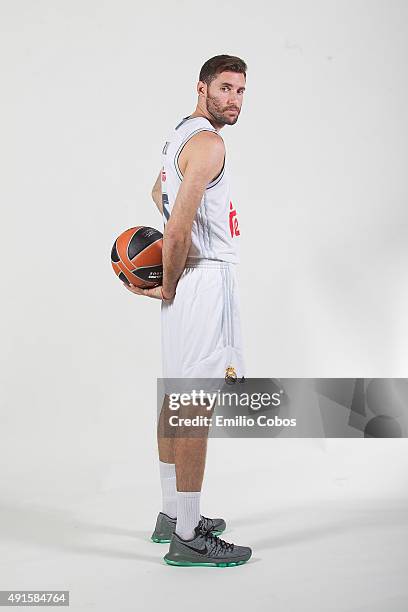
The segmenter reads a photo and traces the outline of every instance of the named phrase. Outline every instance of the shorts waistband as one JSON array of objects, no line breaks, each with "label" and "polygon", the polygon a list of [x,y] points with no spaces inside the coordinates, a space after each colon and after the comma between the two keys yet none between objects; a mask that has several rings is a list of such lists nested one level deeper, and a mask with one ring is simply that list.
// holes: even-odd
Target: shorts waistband
[{"label": "shorts waistband", "polygon": [[237,264],[233,264],[235,263],[220,260],[200,258],[190,258],[188,257],[186,261],[185,268],[228,268]]}]

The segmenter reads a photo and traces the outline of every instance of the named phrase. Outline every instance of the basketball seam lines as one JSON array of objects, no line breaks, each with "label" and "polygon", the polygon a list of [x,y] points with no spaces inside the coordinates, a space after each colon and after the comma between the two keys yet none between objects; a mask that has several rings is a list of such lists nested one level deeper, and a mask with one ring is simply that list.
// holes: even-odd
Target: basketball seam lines
[{"label": "basketball seam lines", "polygon": [[126,249],[126,254],[129,261],[132,261],[129,254],[129,246],[135,235],[145,227],[143,226],[141,226],[134,232],[128,241]]},{"label": "basketball seam lines", "polygon": [[[145,250],[161,240],[162,240],[162,237],[159,238],[153,242],[147,245],[143,250]],[[137,255],[132,259],[131,260],[128,253],[128,258],[130,262],[134,263],[134,261],[133,260],[137,258],[140,254],[141,253],[137,253]],[[130,245],[130,240],[129,243]],[[142,250],[141,252],[143,252]],[[136,265],[135,263],[134,265]],[[133,236],[132,237],[133,239]]]}]

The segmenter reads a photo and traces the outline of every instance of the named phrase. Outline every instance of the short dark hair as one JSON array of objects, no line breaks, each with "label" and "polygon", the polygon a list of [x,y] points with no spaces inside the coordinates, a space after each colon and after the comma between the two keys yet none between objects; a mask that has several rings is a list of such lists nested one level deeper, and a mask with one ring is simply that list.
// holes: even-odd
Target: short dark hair
[{"label": "short dark hair", "polygon": [[238,57],[224,54],[212,57],[204,63],[200,71],[199,80],[205,82],[208,86],[214,78],[215,79],[218,74],[225,71],[229,71],[243,74],[246,77],[247,66],[245,62]]}]

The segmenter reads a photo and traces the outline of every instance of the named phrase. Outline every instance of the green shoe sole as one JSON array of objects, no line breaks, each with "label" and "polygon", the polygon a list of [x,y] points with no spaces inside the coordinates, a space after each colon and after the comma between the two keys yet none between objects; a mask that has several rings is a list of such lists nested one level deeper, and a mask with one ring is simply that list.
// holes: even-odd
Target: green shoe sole
[{"label": "green shoe sole", "polygon": [[213,562],[204,563],[206,562],[200,563],[189,562],[175,561],[171,560],[164,557],[164,560],[167,564],[177,566],[196,566],[225,567],[229,567],[241,565],[247,562],[246,560],[243,560],[235,562],[221,562],[217,563]]},{"label": "green shoe sole", "polygon": [[170,543],[171,540],[169,539],[163,539],[150,537],[151,541],[155,543]]}]

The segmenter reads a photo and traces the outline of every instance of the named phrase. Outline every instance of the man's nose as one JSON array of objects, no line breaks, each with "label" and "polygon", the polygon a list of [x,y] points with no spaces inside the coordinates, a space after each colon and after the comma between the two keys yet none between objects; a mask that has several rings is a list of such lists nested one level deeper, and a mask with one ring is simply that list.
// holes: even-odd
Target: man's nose
[{"label": "man's nose", "polygon": [[230,94],[228,98],[228,106],[233,106],[237,108],[239,108],[238,96],[237,93],[233,92],[230,92]]}]

